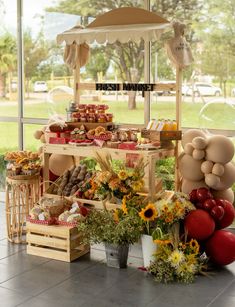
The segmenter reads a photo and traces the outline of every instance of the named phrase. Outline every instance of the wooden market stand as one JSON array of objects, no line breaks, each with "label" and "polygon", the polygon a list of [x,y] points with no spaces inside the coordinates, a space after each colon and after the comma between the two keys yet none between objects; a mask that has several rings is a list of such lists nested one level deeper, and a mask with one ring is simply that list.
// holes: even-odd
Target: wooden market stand
[{"label": "wooden market stand", "polygon": [[[122,7],[108,12],[98,17],[85,28],[77,26],[58,35],[57,40],[58,43],[66,42],[66,48],[70,48],[79,47],[74,54],[75,57],[73,63],[74,73],[74,99],[76,103],[80,103],[80,90],[96,90],[96,84],[92,83],[80,83],[80,72],[82,53],[82,46],[96,42],[102,44],[108,42],[113,43],[118,40],[122,43],[128,42],[130,40],[138,41],[143,38],[146,43],[159,38],[164,30],[170,27],[170,22],[156,14],[143,9],[131,7]],[[175,178],[176,188],[178,191],[179,185],[178,162],[177,160],[179,149],[178,141],[176,141],[176,145],[174,149],[158,149],[149,151],[139,150],[127,150],[107,148],[101,148],[93,146],[89,147],[81,147],[77,148],[72,145],[58,145],[46,144],[43,149],[44,155],[44,181],[46,182],[49,177],[49,156],[54,153],[65,155],[70,155],[78,157],[94,157],[96,152],[109,152],[114,159],[125,159],[128,154],[135,154],[142,155],[147,163],[145,175],[145,184],[148,190],[148,195],[153,196],[155,192],[155,164],[157,160],[164,158],[176,156],[176,169]],[[176,83],[167,84],[161,83],[157,83],[153,85],[153,90],[172,90],[176,91],[176,115],[177,129],[180,130],[181,126],[181,98],[182,76],[182,69],[176,68]],[[144,108],[146,113],[150,104],[150,97],[149,92],[145,91],[144,94],[145,100],[145,104]],[[149,76],[145,66],[145,82],[149,83]],[[145,115],[145,126],[148,120]],[[48,188],[48,183],[45,183],[45,188]],[[147,66],[146,60],[144,65]],[[77,65],[74,67],[75,61]],[[122,84],[119,88],[122,89]]]}]

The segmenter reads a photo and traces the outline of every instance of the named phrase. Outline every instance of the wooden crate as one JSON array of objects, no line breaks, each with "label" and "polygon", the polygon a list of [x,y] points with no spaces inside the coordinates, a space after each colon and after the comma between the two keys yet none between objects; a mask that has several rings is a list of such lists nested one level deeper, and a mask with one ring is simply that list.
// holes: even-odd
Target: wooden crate
[{"label": "wooden crate", "polygon": [[27,232],[26,239],[28,244],[27,247],[27,254],[63,261],[70,262],[80,257],[89,252],[89,245],[85,245],[81,244],[81,236],[78,232],[77,227],[72,227],[56,225],[49,225],[51,226],[35,224],[27,222],[26,228]]},{"label": "wooden crate", "polygon": [[181,140],[182,136],[182,132],[181,130],[171,131],[162,131],[152,130],[142,129],[141,132],[141,137],[151,139],[149,140],[156,141],[164,141],[177,140]]}]

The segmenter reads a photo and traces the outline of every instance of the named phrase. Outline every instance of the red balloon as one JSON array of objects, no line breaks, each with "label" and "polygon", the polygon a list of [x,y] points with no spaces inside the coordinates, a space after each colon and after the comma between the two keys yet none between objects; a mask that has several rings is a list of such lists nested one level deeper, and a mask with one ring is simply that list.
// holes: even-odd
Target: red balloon
[{"label": "red balloon", "polygon": [[214,219],[217,222],[221,220],[222,220],[223,216],[224,216],[224,212],[225,212],[223,207],[221,206],[216,206],[212,208],[210,212],[210,214]]},{"label": "red balloon", "polygon": [[198,200],[197,195],[197,189],[193,189],[189,194],[189,199],[191,202],[195,204],[195,202],[196,204]]},{"label": "red balloon", "polygon": [[223,229],[223,228],[227,227],[232,224],[235,217],[235,210],[231,202],[227,201],[228,200],[224,200],[218,199],[220,200],[216,200],[216,203],[223,207],[224,211],[224,215],[221,220],[218,221],[218,227],[219,229]]},{"label": "red balloon", "polygon": [[197,191],[197,197],[198,201],[203,203],[205,200],[213,198],[213,196],[210,191],[206,188],[199,188]]},{"label": "red balloon", "polygon": [[54,181],[58,179],[60,177],[56,175],[49,170],[49,179],[50,181]]},{"label": "red balloon", "polygon": [[186,217],[184,221],[184,224],[185,230],[190,238],[193,238],[199,240],[204,240],[210,237],[213,233],[215,229],[215,222],[213,218],[211,217],[209,213],[204,210],[200,209],[196,209],[196,210],[190,212]]},{"label": "red balloon", "polygon": [[235,261],[235,234],[225,230],[216,230],[206,243],[206,253],[208,257],[210,257],[211,261],[219,265],[227,265]]},{"label": "red balloon", "polygon": [[213,199],[208,199],[204,201],[202,208],[209,212],[212,208],[216,206],[216,201]]}]

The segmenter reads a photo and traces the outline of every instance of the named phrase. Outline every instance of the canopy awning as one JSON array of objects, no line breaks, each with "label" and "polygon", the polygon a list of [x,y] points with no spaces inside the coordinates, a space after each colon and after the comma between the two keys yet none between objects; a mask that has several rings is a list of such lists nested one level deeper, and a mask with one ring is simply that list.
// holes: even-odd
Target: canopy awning
[{"label": "canopy awning", "polygon": [[79,45],[85,43],[92,44],[90,43],[96,42],[101,44],[106,42],[113,43],[116,41],[123,43],[130,41],[138,41],[142,39],[149,41],[155,40],[159,38],[164,30],[166,28],[170,26],[170,22],[162,17],[154,13],[140,8],[130,7],[123,7],[108,12],[98,17],[84,29],[79,26],[76,26],[62,33],[57,36],[57,42],[61,44],[64,40],[68,46],[75,42]]}]

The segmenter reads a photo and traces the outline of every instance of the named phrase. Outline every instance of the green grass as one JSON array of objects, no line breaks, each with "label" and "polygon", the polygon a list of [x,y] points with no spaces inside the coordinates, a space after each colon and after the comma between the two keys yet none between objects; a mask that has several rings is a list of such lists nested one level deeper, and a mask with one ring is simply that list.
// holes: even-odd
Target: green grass
[{"label": "green grass", "polygon": [[[182,107],[182,126],[185,127],[206,128],[227,129],[235,130],[235,109],[227,104],[218,104],[210,105],[204,113],[204,117],[209,117],[214,120],[205,120],[205,118],[200,118],[199,113],[204,104],[200,103],[191,104],[193,103],[183,102]],[[144,103],[138,102],[136,110],[128,110],[127,106],[127,102],[122,101],[108,102],[110,108],[109,111],[113,113],[115,117],[115,122],[122,123],[142,124],[144,121]],[[24,113],[24,117],[48,118],[54,112],[65,115],[66,114],[65,109],[68,104],[50,104],[45,102],[35,103],[33,99],[31,105],[26,101]],[[18,132],[16,123],[0,123],[0,140],[1,138],[0,153],[4,152],[8,149],[12,150],[17,148],[17,139]],[[175,119],[175,102],[151,102],[151,118],[166,118]],[[31,149],[36,149],[42,144],[33,138],[33,132],[42,127],[37,125],[25,125],[24,131],[26,148]],[[6,102],[1,105],[0,101],[0,114],[7,116],[16,116],[17,112],[17,106],[10,103],[8,106]]]}]

